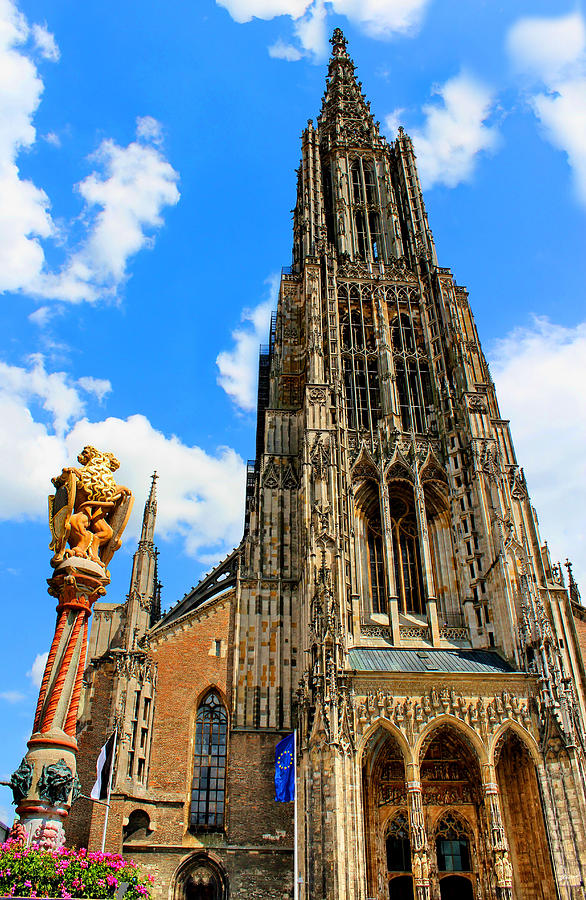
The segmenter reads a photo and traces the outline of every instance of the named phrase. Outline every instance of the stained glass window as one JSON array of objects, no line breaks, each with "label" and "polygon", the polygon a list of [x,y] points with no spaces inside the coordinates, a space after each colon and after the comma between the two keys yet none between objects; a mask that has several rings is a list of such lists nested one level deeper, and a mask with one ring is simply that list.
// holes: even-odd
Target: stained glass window
[{"label": "stained glass window", "polygon": [[199,830],[222,830],[224,825],[227,734],[227,713],[216,692],[211,692],[206,697],[197,711],[194,756],[194,764],[190,811],[190,827]]}]

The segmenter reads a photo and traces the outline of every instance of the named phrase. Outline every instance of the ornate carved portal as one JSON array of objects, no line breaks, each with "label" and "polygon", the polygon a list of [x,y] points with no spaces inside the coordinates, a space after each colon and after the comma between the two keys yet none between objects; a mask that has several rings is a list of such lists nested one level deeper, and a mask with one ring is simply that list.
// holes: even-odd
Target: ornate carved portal
[{"label": "ornate carved portal", "polygon": [[492,834],[486,811],[480,764],[474,749],[456,730],[448,726],[441,726],[424,741],[417,761],[406,763],[399,742],[388,732],[381,729],[370,739],[363,766],[363,787],[368,886],[368,897],[393,900],[496,900],[502,896],[492,844]]},{"label": "ornate carved portal", "polygon": [[224,871],[217,859],[208,854],[202,853],[197,853],[185,861],[175,876],[175,887],[173,893],[173,900],[225,900],[228,896],[228,882]]}]

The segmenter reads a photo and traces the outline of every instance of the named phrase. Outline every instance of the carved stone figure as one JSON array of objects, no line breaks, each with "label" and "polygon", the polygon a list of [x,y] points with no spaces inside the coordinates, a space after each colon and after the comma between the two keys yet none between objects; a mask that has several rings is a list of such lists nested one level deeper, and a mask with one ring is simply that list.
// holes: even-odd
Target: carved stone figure
[{"label": "carved stone figure", "polygon": [[26,797],[31,786],[33,775],[33,767],[26,758],[23,758],[18,768],[11,776],[10,783],[13,793],[14,803],[17,803]]},{"label": "carved stone figure", "polygon": [[132,508],[133,498],[129,488],[117,484],[113,476],[120,464],[112,453],[100,451],[88,444],[77,457],[81,467],[66,467],[59,476],[52,479],[57,491],[49,497],[49,522],[52,534],[52,540],[49,546],[55,552],[50,562],[55,568],[67,557],[87,557],[105,568],[120,545],[122,533],[126,525]]},{"label": "carved stone figure", "polygon": [[74,787],[74,775],[72,771],[62,758],[57,762],[43,767],[38,783],[38,791],[39,797],[54,806],[60,803],[66,803],[70,793]]}]

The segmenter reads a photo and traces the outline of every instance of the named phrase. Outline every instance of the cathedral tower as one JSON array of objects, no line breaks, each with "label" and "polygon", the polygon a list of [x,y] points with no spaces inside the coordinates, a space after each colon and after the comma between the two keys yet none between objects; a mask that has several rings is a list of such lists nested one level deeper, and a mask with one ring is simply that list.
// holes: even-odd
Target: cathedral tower
[{"label": "cathedral tower", "polygon": [[[421,192],[411,140],[402,129],[390,147],[374,121],[340,30],[336,30],[320,116],[303,133],[294,222],[293,266],[284,271],[267,369],[268,401],[258,417],[261,433],[241,569],[233,712],[235,725],[265,729],[299,727],[299,796],[305,830],[300,839],[302,894],[306,898],[427,897],[525,897],[582,896],[584,853],[584,685],[571,606],[561,578],[543,550],[522,470],[518,466],[507,422],[502,418],[465,289],[438,262]],[[529,834],[535,845],[535,858],[527,859]],[[458,859],[444,855],[458,844]]]},{"label": "cathedral tower", "polygon": [[[243,544],[158,621],[146,622],[140,573],[152,573],[151,557],[136,561],[124,635],[124,654],[140,653],[151,674],[152,728],[146,732],[142,783],[127,776],[129,749],[120,754],[109,846],[141,852],[159,878],[160,894],[182,900],[290,897],[292,865],[292,813],[286,804],[274,804],[272,789],[274,747],[284,733],[297,728],[298,888],[301,900],[450,900],[543,900],[584,898],[586,843],[584,736],[586,688],[580,645],[586,626],[575,583],[570,597],[541,540],[522,469],[518,466],[507,421],[502,418],[465,289],[438,262],[420,187],[412,143],[402,129],[389,145],[372,116],[341,31],[336,28],[320,116],[304,129],[295,208],[292,265],[284,269],[267,352],[260,356],[256,461],[249,464]],[[143,533],[139,554],[153,541]]]}]

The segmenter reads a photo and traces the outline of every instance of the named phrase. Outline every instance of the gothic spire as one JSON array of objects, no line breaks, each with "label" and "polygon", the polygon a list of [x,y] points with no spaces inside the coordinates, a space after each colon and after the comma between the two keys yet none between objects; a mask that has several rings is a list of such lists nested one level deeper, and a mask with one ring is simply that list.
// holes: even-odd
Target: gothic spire
[{"label": "gothic spire", "polygon": [[141,533],[137,550],[134,555],[130,586],[126,606],[126,640],[129,648],[133,648],[137,642],[160,616],[160,586],[157,563],[158,551],[153,543],[157,509],[156,486],[158,476],[155,470],[152,476],[149,494],[145,503]]},{"label": "gothic spire", "polygon": [[144,508],[140,542],[153,543],[157,509],[156,488],[156,482],[158,478],[156,470],[152,476],[150,492],[145,504]]},{"label": "gothic spire", "polygon": [[370,105],[362,93],[362,83],[356,79],[354,63],[347,51],[347,41],[341,29],[336,28],[330,40],[333,49],[329,64],[321,112],[318,120],[321,140],[328,137],[331,148],[343,141],[356,146],[372,145],[382,140],[379,133],[378,126],[370,112]]}]

